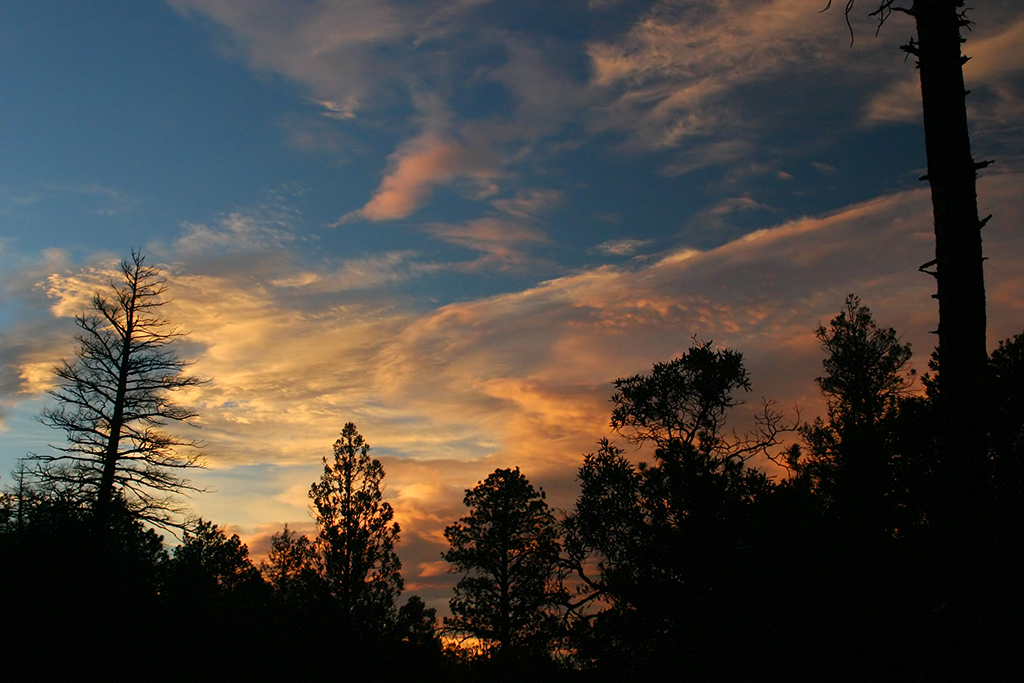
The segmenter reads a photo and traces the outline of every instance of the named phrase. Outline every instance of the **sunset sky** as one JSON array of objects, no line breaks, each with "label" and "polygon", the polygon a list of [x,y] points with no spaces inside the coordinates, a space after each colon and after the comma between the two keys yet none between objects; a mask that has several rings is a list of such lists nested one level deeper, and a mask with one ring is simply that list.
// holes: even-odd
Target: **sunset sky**
[{"label": "sunset sky", "polygon": [[[855,5],[853,46],[840,5],[821,14],[825,0],[151,0],[7,0],[0,13],[0,486],[18,459],[62,442],[64,435],[37,423],[55,363],[74,352],[74,318],[110,268],[137,247],[167,272],[170,318],[190,333],[179,349],[211,383],[179,398],[202,415],[190,436],[205,440],[208,468],[193,479],[212,491],[189,501],[194,512],[239,533],[258,557],[282,524],[310,532],[307,492],[344,423],[354,421],[386,468],[387,497],[396,509],[407,588],[442,608],[454,579],[445,575],[443,528],[462,514],[462,493],[497,467],[519,467],[556,507],[571,507],[580,458],[609,433],[611,382],[684,352],[694,338],[743,351],[753,384],[746,409],[772,397],[795,418],[810,419],[822,409],[814,381],[822,366],[813,328],[835,316],[851,291],[915,347],[914,367],[924,371],[937,319],[933,280],[916,271],[934,252],[916,69],[898,48],[914,33],[910,18],[893,14],[876,39],[870,0]],[[975,159],[995,159],[979,180],[979,211],[995,216],[984,230],[991,344],[1024,330],[1024,8],[1018,0],[985,0],[972,13],[965,68]]]}]

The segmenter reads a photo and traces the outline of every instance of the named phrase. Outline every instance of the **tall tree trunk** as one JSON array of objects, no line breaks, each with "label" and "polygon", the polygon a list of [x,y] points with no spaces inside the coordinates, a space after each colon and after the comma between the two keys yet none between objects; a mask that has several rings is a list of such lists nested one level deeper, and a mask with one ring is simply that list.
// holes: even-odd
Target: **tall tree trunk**
[{"label": "tall tree trunk", "polygon": [[124,424],[124,411],[126,406],[128,381],[130,373],[134,342],[136,305],[138,290],[138,268],[129,282],[128,298],[125,307],[124,328],[121,332],[121,352],[118,361],[118,378],[112,413],[108,427],[109,431],[103,459],[102,473],[97,493],[95,512],[95,523],[102,534],[108,527],[114,488],[114,481],[120,454],[119,448]]},{"label": "tall tree trunk", "polygon": [[918,39],[903,47],[919,60],[928,171],[927,178],[931,187],[936,243],[934,276],[937,280],[939,308],[939,340],[942,465],[947,477],[955,477],[958,502],[972,509],[984,487],[987,456],[984,401],[987,366],[986,315],[981,232],[984,222],[979,220],[976,193],[976,170],[986,164],[975,164],[970,149],[962,65],[960,29],[968,24],[961,11],[963,0],[915,0],[910,11],[916,21]]}]

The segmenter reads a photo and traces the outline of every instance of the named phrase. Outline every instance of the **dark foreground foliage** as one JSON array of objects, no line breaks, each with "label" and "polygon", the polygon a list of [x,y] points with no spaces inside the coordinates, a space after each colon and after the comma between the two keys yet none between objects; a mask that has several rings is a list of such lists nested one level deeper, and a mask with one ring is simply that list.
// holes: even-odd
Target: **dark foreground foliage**
[{"label": "dark foreground foliage", "polygon": [[605,439],[580,469],[581,495],[565,524],[568,562],[579,582],[570,635],[576,665],[603,680],[641,681],[667,676],[704,680],[963,680],[1024,674],[1024,656],[1018,644],[1024,625],[1020,564],[1024,557],[1019,468],[1024,419],[1019,400],[1024,336],[1005,341],[992,355],[988,395],[977,398],[988,407],[988,474],[982,494],[968,501],[957,486],[956,465],[943,458],[937,441],[939,413],[936,382],[926,377],[927,395],[911,392],[915,380],[908,368],[910,350],[892,330],[877,328],[868,309],[852,296],[839,316],[816,333],[827,355],[818,382],[829,403],[828,416],[799,428],[803,443],[771,456],[790,470],[789,478],[771,482],[743,454],[722,430],[737,389],[746,389],[741,356],[700,345],[650,374],[618,381],[612,423],[629,440],[651,440],[657,445],[652,463],[633,463],[629,454]]},{"label": "dark foreground foliage", "polygon": [[409,642],[397,633],[385,635],[342,628],[337,609],[297,610],[282,602],[249,562],[244,546],[206,522],[171,555],[165,551],[161,538],[125,513],[114,515],[109,530],[98,532],[88,511],[56,502],[32,502],[18,524],[15,514],[7,516],[0,541],[0,603],[4,607],[0,628],[0,652],[7,680],[287,680],[328,676],[333,680],[382,676],[422,680],[446,680],[439,649]]}]

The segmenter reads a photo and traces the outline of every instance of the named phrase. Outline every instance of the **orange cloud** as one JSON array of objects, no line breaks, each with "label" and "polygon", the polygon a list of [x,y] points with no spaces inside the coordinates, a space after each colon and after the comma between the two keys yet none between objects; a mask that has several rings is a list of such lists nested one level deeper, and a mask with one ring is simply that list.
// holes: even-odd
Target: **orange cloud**
[{"label": "orange cloud", "polygon": [[380,185],[369,202],[360,209],[343,215],[335,225],[339,225],[358,218],[374,221],[396,220],[409,216],[429,198],[435,187],[451,183],[460,177],[476,180],[492,179],[495,175],[486,162],[486,155],[468,149],[454,140],[442,138],[432,133],[427,133],[405,143],[390,156],[389,167]]}]

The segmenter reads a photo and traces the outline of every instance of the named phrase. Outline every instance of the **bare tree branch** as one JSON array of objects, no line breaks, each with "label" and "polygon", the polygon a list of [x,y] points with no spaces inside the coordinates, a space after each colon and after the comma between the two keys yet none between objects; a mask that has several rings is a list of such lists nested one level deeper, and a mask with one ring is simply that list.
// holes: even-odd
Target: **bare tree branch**
[{"label": "bare tree branch", "polygon": [[33,455],[38,480],[75,487],[78,496],[92,506],[101,524],[114,498],[119,496],[134,516],[165,528],[181,526],[178,518],[185,510],[174,494],[202,491],[176,471],[203,466],[198,452],[203,442],[182,437],[160,430],[171,423],[190,423],[197,411],[174,403],[171,393],[204,384],[208,379],[184,373],[190,362],[181,360],[170,346],[182,333],[157,312],[167,301],[163,296],[167,284],[159,269],[146,265],[143,253],[134,250],[130,259],[120,263],[120,277],[108,280],[108,289],[94,293],[89,312],[76,316],[78,346],[73,360],[63,360],[53,369],[61,385],[48,392],[58,405],[42,410],[40,422],[65,433],[67,445],[51,446],[53,453]]}]

